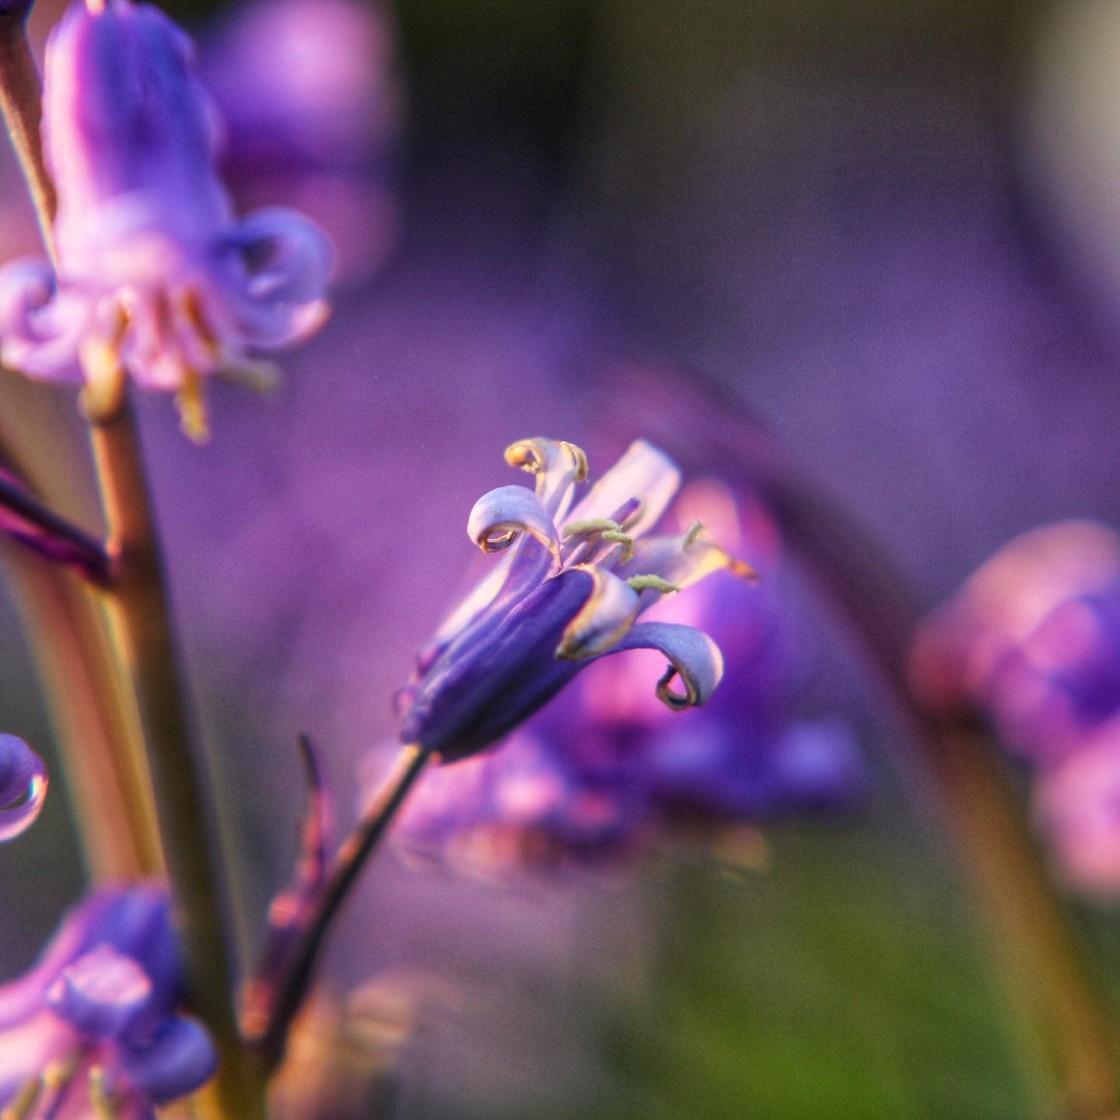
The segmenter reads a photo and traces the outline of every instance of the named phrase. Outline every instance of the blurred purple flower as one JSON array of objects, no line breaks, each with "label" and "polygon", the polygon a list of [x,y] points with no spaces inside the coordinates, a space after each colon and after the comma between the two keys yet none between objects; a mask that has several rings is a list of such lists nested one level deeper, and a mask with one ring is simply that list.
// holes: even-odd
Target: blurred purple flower
[{"label": "blurred purple flower", "polygon": [[10,840],[25,831],[39,815],[45,800],[48,784],[47,772],[42,760],[22,739],[12,735],[0,734],[0,842]]},{"label": "blurred purple flower", "polygon": [[[677,591],[720,568],[743,567],[703,536],[699,523],[676,536],[643,536],[662,515],[681,482],[677,468],[658,450],[639,440],[578,504],[572,506],[575,486],[587,479],[587,458],[574,444],[534,438],[513,444],[506,450],[506,461],[536,476],[536,493],[519,486],[504,486],[483,496],[472,509],[467,532],[484,552],[506,551],[501,564],[477,586],[419,655],[412,683],[398,696],[402,741],[415,743],[451,762],[486,748],[531,715],[594,659],[622,650],[656,649],[671,661],[657,686],[657,697],[676,710],[706,702],[722,676],[723,660],[716,643],[692,626],[635,620],[666,593]],[[621,568],[633,573],[628,579],[615,571]],[[684,691],[672,689],[678,679]]]},{"label": "blurred purple flower", "polygon": [[913,675],[922,693],[941,708],[976,703],[989,713],[1006,744],[1035,763],[1049,764],[1080,748],[1087,735],[1120,710],[1120,537],[1097,523],[1074,521],[1045,526],[1014,539],[979,568],[951,601],[925,621],[913,658]]},{"label": "blurred purple flower", "polygon": [[54,231],[58,275],[45,261],[20,260],[0,271],[0,327],[3,361],[35,377],[76,379],[104,347],[121,360],[140,385],[192,395],[203,377],[245,366],[250,348],[274,348],[308,335],[327,313],[323,295],[332,254],[323,232],[296,213],[281,209],[261,210],[237,221],[215,170],[218,128],[212,105],[193,73],[191,44],[185,34],[156,8],[123,0],[109,0],[103,7],[73,3],[52,33],[46,53],[43,118],[45,156],[59,195]]},{"label": "blurred purple flower", "polygon": [[395,36],[389,14],[382,5],[364,0],[254,0],[238,6],[214,31],[202,60],[203,76],[220,109],[230,137],[221,161],[234,196],[252,206],[263,200],[284,201],[309,214],[329,232],[338,250],[338,281],[357,282],[374,272],[397,241],[398,221],[392,166],[401,127],[402,101],[395,61]]},{"label": "blurred purple flower", "polygon": [[151,884],[98,890],[68,914],[35,966],[24,976],[0,988],[0,1104],[27,1120],[83,1120],[106,1116],[129,1120],[154,1120],[156,1107],[194,1091],[213,1075],[217,1057],[205,1029],[176,1011],[183,994],[178,942],[170,922],[168,896],[163,889]]},{"label": "blurred purple flower", "polygon": [[654,610],[662,622],[695,626],[713,635],[727,655],[729,668],[719,690],[705,707],[676,720],[636,680],[650,668],[640,657],[613,660],[574,682],[557,701],[512,734],[504,748],[430,774],[405,806],[395,827],[394,844],[408,857],[490,875],[614,862],[647,847],[670,822],[685,819],[717,828],[725,822],[754,821],[786,810],[836,808],[852,804],[867,785],[865,766],[851,730],[839,720],[791,721],[790,685],[802,654],[783,609],[776,529],[766,513],[746,499],[737,502],[718,484],[698,481],[684,490],[672,511],[683,525],[699,518],[738,554],[747,556],[766,574],[758,589],[718,573],[685,596],[666,597]]},{"label": "blurred purple flower", "polygon": [[925,621],[914,650],[912,670],[916,688],[935,707],[950,711],[975,705],[986,713],[1006,745],[1035,765],[1034,803],[1037,820],[1049,842],[1058,873],[1074,888],[1103,896],[1120,894],[1120,536],[1096,523],[1073,521],[1045,526],[1014,539],[977,570],[955,597]]}]

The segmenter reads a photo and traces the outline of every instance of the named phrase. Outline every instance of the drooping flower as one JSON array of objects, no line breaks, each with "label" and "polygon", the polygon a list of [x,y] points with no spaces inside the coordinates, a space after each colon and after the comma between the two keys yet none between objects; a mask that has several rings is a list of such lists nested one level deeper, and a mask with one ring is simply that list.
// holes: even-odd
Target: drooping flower
[{"label": "drooping flower", "polygon": [[93,1120],[109,1116],[121,1120],[154,1120],[156,1107],[193,1092],[212,1076],[216,1062],[215,1050],[203,1026],[178,1012],[183,982],[176,936],[170,922],[167,892],[158,886],[142,884],[96,891],[68,914],[36,964],[22,977],[0,988],[0,1106],[23,1120]]},{"label": "drooping flower", "polygon": [[41,758],[21,739],[12,735],[0,734],[0,842],[12,839],[27,829],[37,817],[45,801],[48,783],[46,768]]},{"label": "drooping flower", "polygon": [[658,649],[671,663],[657,685],[657,697],[675,710],[705,703],[723,675],[722,657],[716,644],[700,630],[679,624],[637,621],[639,615],[667,593],[678,591],[719,568],[747,569],[706,538],[699,523],[674,536],[645,536],[666,510],[681,481],[678,470],[664,454],[644,441],[635,441],[615,466],[573,507],[575,487],[587,479],[587,460],[582,450],[569,443],[539,438],[520,441],[506,449],[506,461],[535,475],[535,492],[519,486],[504,486],[479,498],[468,519],[468,534],[484,552],[505,551],[502,561],[471,593],[418,656],[413,680],[397,699],[402,718],[401,738],[452,762],[490,746],[542,706],[583,668],[606,654],[635,649]]},{"label": "drooping flower", "polygon": [[306,336],[322,322],[326,308],[323,295],[332,256],[328,241],[313,224],[292,211],[266,208],[237,221],[215,169],[219,128],[209,99],[194,75],[191,42],[159,9],[125,0],[71,4],[49,39],[45,63],[43,129],[45,157],[59,196],[54,232],[57,273],[44,261],[18,260],[0,272],[0,353],[5,363],[35,377],[65,379],[97,378],[99,355],[121,363],[143,387],[178,392],[187,424],[202,425],[197,400],[201,378],[246,367],[256,349],[272,349]]},{"label": "drooping flower", "polygon": [[914,649],[912,668],[916,689],[933,707],[953,712],[973,705],[986,715],[1006,745],[1032,766],[1034,812],[1059,875],[1077,890],[1110,897],[1120,896],[1120,535],[1094,522],[1071,521],[1045,526],[1014,539],[979,568],[959,592],[924,623]]},{"label": "drooping flower", "polygon": [[[729,659],[729,669],[710,703],[678,720],[639,685],[649,667],[640,656],[615,660],[573,682],[553,704],[512,733],[504,747],[430,774],[404,806],[393,832],[394,845],[408,857],[488,876],[598,865],[638,854],[679,821],[700,826],[716,840],[725,826],[760,821],[784,812],[841,808],[853,804],[866,785],[865,766],[850,728],[839,719],[809,720],[795,718],[792,693],[796,675],[804,669],[804,644],[790,609],[791,592],[783,578],[778,533],[769,514],[744,494],[737,500],[721,485],[705,480],[688,485],[668,513],[682,528],[698,518],[765,574],[759,588],[718,572],[684,596],[665,596],[652,610],[660,621],[692,625],[711,634]],[[371,772],[385,761],[378,751],[368,760]]]}]

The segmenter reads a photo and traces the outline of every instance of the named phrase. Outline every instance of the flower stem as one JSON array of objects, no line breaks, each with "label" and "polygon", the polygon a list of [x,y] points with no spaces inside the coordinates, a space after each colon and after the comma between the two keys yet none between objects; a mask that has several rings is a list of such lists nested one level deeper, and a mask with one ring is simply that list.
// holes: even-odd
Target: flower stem
[{"label": "flower stem", "polygon": [[[217,1092],[231,1120],[249,1120],[263,1114],[263,1080],[255,1062],[248,1061],[237,1029],[233,1004],[233,973],[223,917],[226,912],[218,844],[211,802],[194,742],[164,579],[161,553],[136,428],[122,370],[116,370],[119,392],[114,401],[103,395],[89,418],[95,463],[110,540],[114,572],[103,599],[124,671],[131,681],[143,733],[168,874],[184,940],[191,1005],[212,1032],[221,1057]],[[104,389],[106,369],[98,371]]]},{"label": "flower stem", "polygon": [[778,444],[732,400],[717,401],[709,385],[702,396],[677,375],[644,370],[625,396],[630,422],[640,421],[687,465],[700,447],[708,467],[718,461],[723,476],[761,494],[775,514],[786,538],[857,636],[913,729],[918,763],[936,794],[941,812],[971,886],[974,905],[987,934],[988,947],[1009,996],[1050,1063],[1049,1077],[1062,1096],[1065,1117],[1100,1120],[1120,1110],[1120,1045],[1114,1011],[1090,971],[1067,914],[1054,891],[1011,786],[1003,753],[976,716],[948,720],[931,713],[911,691],[906,670],[910,647],[921,616],[916,596],[883,556],[882,549],[845,510],[800,476]]},{"label": "flower stem", "polygon": [[287,1032],[306,995],[318,956],[334,919],[362,869],[376,849],[412,786],[435,755],[416,745],[408,745],[401,748],[393,765],[348,837],[339,848],[313,911],[295,943],[279,976],[271,978],[271,1006],[261,1023],[259,1036],[254,1039],[252,1026],[247,1032],[271,1069],[282,1059]]}]

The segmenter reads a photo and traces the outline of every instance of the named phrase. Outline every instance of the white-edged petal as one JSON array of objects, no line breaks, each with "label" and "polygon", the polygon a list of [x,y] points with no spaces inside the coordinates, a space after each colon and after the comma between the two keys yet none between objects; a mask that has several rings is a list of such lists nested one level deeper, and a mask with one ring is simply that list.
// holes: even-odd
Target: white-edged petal
[{"label": "white-edged petal", "polygon": [[588,493],[571,511],[571,521],[583,521],[613,517],[625,505],[637,497],[641,502],[641,508],[623,526],[632,537],[649,530],[667,509],[681,482],[680,471],[668,456],[644,440],[635,440],[614,466],[596,482]]},{"label": "white-edged petal", "polygon": [[468,521],[468,534],[477,546],[485,552],[500,551],[510,546],[523,533],[529,534],[547,548],[553,558],[555,569],[560,565],[560,542],[556,524],[538,497],[524,487],[513,485],[492,490],[477,501],[471,511]]},{"label": "white-edged petal", "polygon": [[[675,710],[704,704],[711,696],[723,676],[723,657],[718,645],[706,634],[695,628],[675,623],[646,622],[633,625],[610,652],[631,649],[656,649],[670,660],[669,668],[657,684],[656,694],[661,701]],[[672,687],[675,679],[684,687],[683,693]]]},{"label": "white-edged petal", "polygon": [[517,441],[505,449],[504,456],[508,464],[533,474],[535,478],[535,491],[543,506],[554,520],[558,521],[563,518],[571,504],[576,484],[586,481],[588,474],[588,460],[583,450],[574,444],[542,437],[534,437]]},{"label": "white-edged petal", "polygon": [[612,650],[631,628],[639,607],[639,595],[622,580],[605,570],[591,566],[577,566],[571,570],[585,571],[593,580],[592,592],[580,610],[566,627],[556,653],[557,658],[565,660],[580,660],[593,657]]}]

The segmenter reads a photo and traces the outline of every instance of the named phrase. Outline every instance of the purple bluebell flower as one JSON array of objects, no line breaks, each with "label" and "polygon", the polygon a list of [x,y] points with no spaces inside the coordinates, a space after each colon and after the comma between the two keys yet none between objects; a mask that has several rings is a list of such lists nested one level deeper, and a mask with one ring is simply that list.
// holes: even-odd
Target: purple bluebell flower
[{"label": "purple bluebell flower", "polygon": [[613,660],[574,681],[554,703],[513,732],[500,751],[486,753],[429,775],[406,803],[395,825],[394,844],[406,858],[493,877],[543,870],[596,867],[639,854],[669,828],[685,821],[717,834],[724,824],[755,821],[789,811],[845,808],[855,803],[867,784],[866,767],[851,729],[840,719],[794,719],[792,686],[805,652],[791,618],[776,529],[768,513],[744,495],[737,500],[721,485],[701,480],[682,490],[669,515],[684,527],[698,519],[765,574],[758,588],[718,571],[684,596],[665,596],[652,610],[660,622],[692,626],[711,634],[728,657],[729,667],[719,689],[706,706],[677,719],[641,686],[649,655]]},{"label": "purple bluebell flower", "polygon": [[36,377],[72,380],[95,375],[98,349],[108,349],[143,387],[175,391],[188,402],[204,377],[245,367],[253,350],[274,348],[306,336],[322,322],[327,308],[323,296],[331,259],[330,245],[319,229],[293,211],[263,209],[237,221],[215,169],[219,130],[212,104],[193,73],[191,42],[184,33],[156,8],[126,0],[108,0],[103,4],[72,3],[52,33],[46,52],[43,115],[45,157],[59,196],[54,232],[57,272],[45,261],[20,260],[0,271],[0,352],[5,363]]},{"label": "purple bluebell flower", "polygon": [[398,696],[402,741],[417,744],[451,762],[490,746],[542,706],[583,668],[600,657],[623,650],[656,648],[671,662],[657,685],[657,697],[676,710],[706,702],[722,677],[723,659],[715,643],[696,628],[636,619],[666,593],[677,591],[715,570],[737,566],[727,553],[706,538],[698,524],[675,536],[644,536],[664,512],[681,482],[678,470],[666,456],[643,440],[633,443],[619,462],[574,506],[575,487],[587,479],[587,461],[581,449],[569,443],[537,438],[517,442],[506,449],[506,461],[536,476],[535,492],[519,486],[504,486],[481,497],[470,514],[467,533],[484,552],[505,551],[503,559],[442,626],[432,643],[420,651],[412,683]]},{"label": "purple bluebell flower", "polygon": [[923,695],[940,708],[975,702],[989,714],[1007,745],[1035,763],[1050,764],[1079,748],[1089,734],[1120,711],[1120,536],[1097,523],[1074,521],[1045,526],[1014,539],[980,567],[954,597],[925,622],[913,656],[914,677]]},{"label": "purple bluebell flower", "polygon": [[0,734],[0,842],[9,840],[25,831],[36,819],[44,803],[48,785],[47,771],[42,759],[21,739],[12,735]]},{"label": "purple bluebell flower", "polygon": [[154,1120],[156,1107],[193,1092],[213,1075],[217,1055],[203,1026],[178,1012],[183,982],[177,938],[171,924],[167,891],[155,885],[139,884],[96,891],[68,914],[36,964],[22,977],[0,988],[0,1106],[27,1120],[84,1120],[107,1116],[127,1120]]},{"label": "purple bluebell flower", "polygon": [[1075,890],[1108,897],[1120,896],[1120,535],[1093,522],[1073,521],[1047,525],[1014,539],[979,568],[952,599],[926,620],[915,644],[911,671],[918,691],[933,707],[950,712],[975,707],[988,717],[1005,744],[1031,765],[1033,812],[1049,848],[1056,873]]}]

